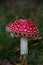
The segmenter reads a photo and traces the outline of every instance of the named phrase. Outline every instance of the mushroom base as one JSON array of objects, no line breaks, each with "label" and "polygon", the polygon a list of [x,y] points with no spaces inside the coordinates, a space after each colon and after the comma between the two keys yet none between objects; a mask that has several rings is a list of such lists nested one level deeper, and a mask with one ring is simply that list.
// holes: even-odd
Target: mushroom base
[{"label": "mushroom base", "polygon": [[28,65],[28,55],[26,54],[22,54],[20,57],[20,58],[22,65]]}]

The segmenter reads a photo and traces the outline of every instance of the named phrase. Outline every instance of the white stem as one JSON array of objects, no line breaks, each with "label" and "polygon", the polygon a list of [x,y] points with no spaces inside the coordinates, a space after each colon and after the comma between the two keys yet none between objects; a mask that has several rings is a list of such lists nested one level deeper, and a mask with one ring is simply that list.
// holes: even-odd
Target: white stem
[{"label": "white stem", "polygon": [[23,37],[21,37],[20,40],[20,55],[24,54],[28,54],[28,39]]}]

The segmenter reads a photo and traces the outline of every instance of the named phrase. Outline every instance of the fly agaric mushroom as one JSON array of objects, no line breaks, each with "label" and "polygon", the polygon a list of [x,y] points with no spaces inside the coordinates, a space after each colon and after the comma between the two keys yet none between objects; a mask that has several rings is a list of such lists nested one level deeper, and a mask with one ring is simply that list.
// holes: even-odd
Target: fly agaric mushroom
[{"label": "fly agaric mushroom", "polygon": [[33,39],[38,39],[39,37],[38,38],[39,34],[39,31],[36,25],[31,21],[27,19],[18,19],[20,20],[16,20],[16,21],[12,23],[8,23],[8,26],[7,24],[6,29],[7,31],[12,33],[17,36],[20,36],[20,55],[27,55],[28,53],[28,38]]}]

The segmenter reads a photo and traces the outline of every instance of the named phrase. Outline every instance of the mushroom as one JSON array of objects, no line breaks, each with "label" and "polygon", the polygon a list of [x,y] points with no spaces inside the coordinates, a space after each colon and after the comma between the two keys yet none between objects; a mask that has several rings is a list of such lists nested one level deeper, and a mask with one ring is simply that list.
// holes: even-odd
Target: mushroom
[{"label": "mushroom", "polygon": [[31,39],[39,39],[39,31],[36,25],[31,21],[27,19],[18,19],[20,20],[16,20],[16,21],[12,23],[8,23],[8,25],[6,27],[6,31],[13,33],[13,35],[17,37],[20,36],[20,56],[24,55],[22,56],[26,57],[24,56],[28,55],[28,40]]}]

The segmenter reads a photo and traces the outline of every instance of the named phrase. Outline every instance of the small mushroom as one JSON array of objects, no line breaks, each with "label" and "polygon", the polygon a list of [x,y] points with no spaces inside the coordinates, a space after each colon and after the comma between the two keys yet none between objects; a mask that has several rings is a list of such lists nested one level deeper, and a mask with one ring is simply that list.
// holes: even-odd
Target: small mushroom
[{"label": "small mushroom", "polygon": [[6,31],[13,33],[13,35],[17,37],[20,36],[20,56],[23,55],[27,55],[28,53],[28,40],[31,39],[37,39],[35,40],[39,39],[39,31],[36,25],[31,21],[27,19],[18,19],[20,20],[16,20],[16,21],[12,23],[8,23],[8,25],[6,27]]}]

